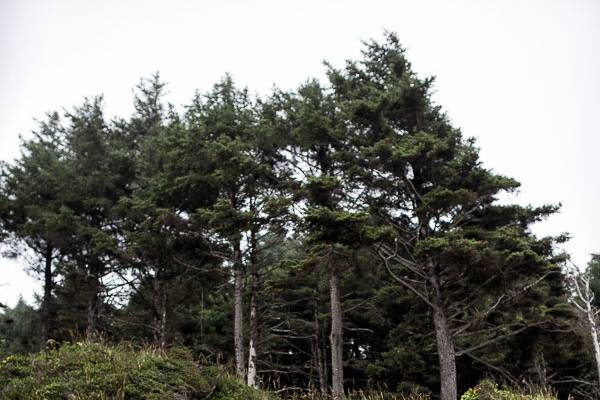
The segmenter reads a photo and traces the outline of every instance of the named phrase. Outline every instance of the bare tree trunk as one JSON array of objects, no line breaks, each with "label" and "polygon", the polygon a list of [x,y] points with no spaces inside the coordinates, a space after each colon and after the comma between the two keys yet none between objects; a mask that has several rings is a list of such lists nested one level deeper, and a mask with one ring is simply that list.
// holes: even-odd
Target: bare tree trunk
[{"label": "bare tree trunk", "polygon": [[344,395],[343,378],[343,330],[342,313],[340,289],[340,279],[339,272],[336,267],[335,263],[331,263],[330,280],[331,324],[331,332],[330,336],[332,369],[332,396],[334,400],[342,399]]},{"label": "bare tree trunk", "polygon": [[204,321],[203,323],[204,315],[204,291],[202,285],[200,289],[201,291],[201,301],[200,308],[201,306],[200,319],[200,340],[202,343],[204,336]]},{"label": "bare tree trunk", "polygon": [[590,331],[592,339],[594,350],[597,370],[599,381],[600,383],[600,346],[598,340],[597,325],[594,316],[594,311],[591,306],[591,300],[588,304],[587,318],[590,324]]},{"label": "bare tree trunk", "polygon": [[89,277],[91,282],[91,288],[87,306],[87,323],[85,336],[87,341],[94,341],[97,339],[98,327],[99,300],[100,292],[99,275],[95,266],[89,266],[94,269],[91,272]]},{"label": "bare tree trunk", "polygon": [[95,341],[97,337],[96,310],[96,305],[97,303],[96,296],[88,298],[87,311],[87,323],[85,336],[87,341],[91,342]]},{"label": "bare tree trunk", "polygon": [[590,326],[590,331],[595,357],[598,376],[599,380],[598,387],[600,387],[600,345],[598,342],[598,337],[597,326],[595,317],[597,312],[596,308],[592,306],[594,299],[594,292],[591,290],[590,279],[589,275],[579,272],[575,266],[574,274],[570,278],[576,291],[576,295],[572,300],[572,302],[576,308],[586,315]]},{"label": "bare tree trunk", "polygon": [[322,357],[323,373],[324,379],[323,379],[325,391],[323,393],[324,395],[328,394],[328,389],[329,367],[329,360],[327,352],[328,339],[326,334],[327,330],[327,322],[325,319],[324,325],[321,329],[321,341]]},{"label": "bare tree trunk", "polygon": [[167,298],[167,294],[163,293],[161,297],[161,308],[159,336],[160,340],[159,344],[161,349],[166,349],[166,334],[167,312],[167,308],[166,304]]},{"label": "bare tree trunk", "polygon": [[243,332],[243,271],[241,256],[240,242],[238,241],[234,243],[234,263],[233,267],[234,271],[234,346],[236,369],[236,373],[239,379],[245,379],[244,343]]},{"label": "bare tree trunk", "polygon": [[430,278],[433,294],[433,320],[436,338],[440,372],[440,400],[457,400],[457,379],[456,370],[455,351],[453,337],[449,327],[442,296],[439,275],[434,265],[430,263]]},{"label": "bare tree trunk", "polygon": [[247,380],[248,385],[255,388],[258,386],[256,381],[257,373],[257,348],[256,348],[258,341],[258,317],[257,313],[258,291],[259,287],[258,282],[257,246],[256,232],[254,228],[251,232],[250,243],[250,264],[251,272],[250,277],[251,281],[250,318],[250,329],[249,354]]},{"label": "bare tree trunk", "polygon": [[153,296],[154,310],[154,314],[153,333],[155,345],[161,350],[166,349],[166,336],[167,314],[167,294],[159,279],[158,275],[154,285],[154,292]]},{"label": "bare tree trunk", "polygon": [[43,344],[52,337],[53,323],[53,301],[52,297],[53,285],[53,273],[52,269],[53,253],[53,248],[47,245],[44,257],[45,258],[44,273],[44,291],[42,303],[41,330]]},{"label": "bare tree trunk", "polygon": [[[315,325],[315,331],[313,343],[313,353],[314,365],[318,375],[319,384],[319,388],[321,395],[325,396],[327,393],[327,374],[326,369],[324,365],[324,358],[323,351],[321,345],[321,330],[318,317],[318,308],[316,308],[314,317]],[[315,306],[318,307],[318,304]]]}]

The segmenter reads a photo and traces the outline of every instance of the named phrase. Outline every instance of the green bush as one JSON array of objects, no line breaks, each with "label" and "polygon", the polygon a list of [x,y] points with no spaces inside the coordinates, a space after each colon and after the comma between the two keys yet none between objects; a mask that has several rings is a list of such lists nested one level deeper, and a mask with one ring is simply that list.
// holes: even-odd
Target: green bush
[{"label": "green bush", "polygon": [[461,400],[555,400],[555,397],[547,394],[537,393],[539,394],[520,394],[513,391],[498,388],[498,387],[495,383],[486,380],[482,382],[475,387],[468,390],[461,398]]},{"label": "green bush", "polygon": [[13,355],[0,360],[0,398],[8,400],[49,400],[70,399],[74,400],[93,399],[103,400],[108,399],[146,400],[175,399],[183,400],[208,398],[217,400],[242,399],[252,400],[267,399],[266,395],[251,389],[213,367],[199,367],[185,352],[176,351],[163,355],[151,350],[136,350],[124,345],[114,347],[101,344],[81,343],[63,345],[59,350],[51,350],[29,355]]}]

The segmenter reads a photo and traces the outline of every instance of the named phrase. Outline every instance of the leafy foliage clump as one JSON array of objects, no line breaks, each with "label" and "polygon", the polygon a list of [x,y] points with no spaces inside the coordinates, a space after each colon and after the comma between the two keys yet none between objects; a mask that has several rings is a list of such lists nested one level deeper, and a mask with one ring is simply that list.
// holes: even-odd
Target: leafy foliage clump
[{"label": "leafy foliage clump", "polygon": [[475,387],[468,390],[461,398],[461,400],[555,400],[555,397],[551,395],[542,393],[522,394],[512,391],[498,388],[496,384],[488,380],[484,380]]},{"label": "leafy foliage clump", "polygon": [[33,400],[84,399],[154,399],[261,399],[265,397],[256,391],[223,374],[216,367],[199,367],[185,352],[175,351],[163,355],[148,349],[137,351],[125,345],[117,346],[80,342],[34,354],[10,356],[0,361],[0,398],[8,400],[29,399]]}]

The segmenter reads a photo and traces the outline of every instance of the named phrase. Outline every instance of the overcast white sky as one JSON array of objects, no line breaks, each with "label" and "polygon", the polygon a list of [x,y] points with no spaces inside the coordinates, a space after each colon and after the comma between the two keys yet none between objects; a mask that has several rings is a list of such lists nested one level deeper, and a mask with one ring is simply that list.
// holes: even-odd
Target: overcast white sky
[{"label": "overcast white sky", "polygon": [[[205,91],[228,70],[239,83],[258,93],[267,93],[273,84],[290,89],[310,76],[323,78],[322,60],[327,59],[335,65],[359,55],[361,39],[380,38],[384,28],[398,33],[418,74],[437,76],[435,100],[445,108],[455,125],[461,127],[466,136],[476,136],[485,164],[496,171],[519,179],[523,188],[514,200],[523,204],[563,203],[562,212],[534,228],[538,234],[572,233],[573,239],[566,247],[578,264],[585,265],[591,252],[600,252],[600,188],[598,152],[600,148],[600,2],[595,0],[451,1],[281,1],[105,0],[101,1],[61,0],[0,0],[0,159],[11,160],[19,154],[19,133],[27,137],[35,126],[32,118],[43,118],[45,112],[79,105],[83,97],[104,93],[107,115],[128,116],[132,110],[132,89],[141,77],[158,71],[169,84],[168,100],[178,106],[189,101],[195,89]],[[13,305],[20,294],[30,302],[40,283],[22,271],[22,263],[0,258],[0,301]]]}]

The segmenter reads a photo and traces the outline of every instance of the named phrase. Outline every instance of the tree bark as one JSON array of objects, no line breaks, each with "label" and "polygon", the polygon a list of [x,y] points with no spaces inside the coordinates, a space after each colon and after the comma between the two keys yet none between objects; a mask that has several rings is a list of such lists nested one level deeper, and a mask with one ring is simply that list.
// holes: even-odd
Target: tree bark
[{"label": "tree bark", "polygon": [[43,343],[45,343],[52,338],[53,322],[53,301],[52,297],[53,285],[53,273],[52,269],[53,253],[53,249],[49,244],[46,248],[44,256],[45,260],[44,271],[44,291],[42,303],[41,330]]},{"label": "tree bark", "polygon": [[153,303],[154,301],[154,324],[153,329],[155,345],[161,350],[165,350],[167,345],[166,340],[167,310],[167,294],[162,285],[159,281],[155,281],[154,288]]},{"label": "tree bark", "polygon": [[96,340],[97,327],[96,320],[96,302],[97,304],[96,296],[88,298],[87,311],[87,323],[85,336],[87,341],[92,342]]},{"label": "tree bark", "polygon": [[244,343],[243,332],[243,270],[241,256],[240,242],[236,241],[234,244],[234,263],[233,267],[234,271],[234,348],[236,368],[236,373],[239,379],[245,379]]},{"label": "tree bark", "polygon": [[594,316],[594,311],[591,305],[591,300],[587,304],[587,316],[590,326],[590,331],[593,345],[594,349],[596,364],[598,377],[600,383],[600,345],[598,341],[598,337],[597,326]]},{"label": "tree bark", "polygon": [[166,334],[167,312],[166,302],[167,300],[167,294],[162,292],[161,301],[160,323],[159,328],[159,345],[161,350],[164,350],[166,347]]},{"label": "tree bark", "polygon": [[97,332],[98,328],[97,324],[99,300],[99,275],[94,265],[89,267],[94,268],[90,273],[89,280],[90,278],[90,292],[87,304],[87,323],[85,336],[87,341],[95,341],[97,338]]},{"label": "tree bark", "polygon": [[457,379],[456,370],[455,351],[452,332],[449,327],[447,316],[445,311],[440,282],[439,274],[434,265],[430,263],[430,279],[433,297],[433,320],[436,338],[440,372],[440,400],[457,400]]},{"label": "tree bark", "polygon": [[314,366],[317,371],[318,378],[319,384],[319,389],[322,396],[327,396],[327,375],[326,368],[324,364],[325,362],[322,348],[321,343],[321,330],[319,322],[318,313],[318,304],[316,304],[315,309],[314,322],[315,330],[313,342],[313,352]]},{"label": "tree bark", "polygon": [[248,385],[255,388],[258,387],[256,379],[257,377],[257,354],[258,332],[258,318],[257,311],[258,293],[259,287],[258,282],[257,245],[256,232],[254,228],[251,232],[250,243],[250,266],[251,270],[250,277],[251,292],[250,307],[250,329],[249,354],[247,380]]},{"label": "tree bark", "polygon": [[343,378],[343,326],[340,287],[340,276],[334,262],[330,267],[330,285],[331,319],[331,332],[330,336],[332,369],[332,396],[334,400],[342,399],[344,395]]}]

